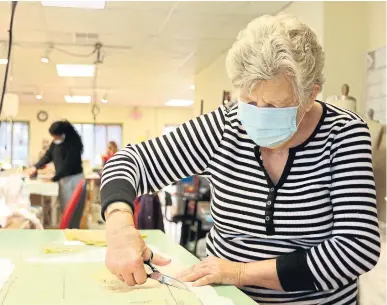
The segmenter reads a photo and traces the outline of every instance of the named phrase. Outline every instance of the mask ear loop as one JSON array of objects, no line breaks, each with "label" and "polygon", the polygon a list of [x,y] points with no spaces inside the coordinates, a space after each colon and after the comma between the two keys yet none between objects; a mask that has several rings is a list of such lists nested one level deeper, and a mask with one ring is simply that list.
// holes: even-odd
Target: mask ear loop
[{"label": "mask ear loop", "polygon": [[[306,105],[305,108],[305,110],[299,122],[296,126],[297,130],[298,128],[305,116],[307,112],[310,111],[313,106],[313,104],[308,111]],[[298,111],[301,107],[303,103],[301,102],[297,107],[297,114],[298,112]]]},{"label": "mask ear loop", "polygon": [[[296,129],[298,129],[298,127],[299,127],[307,112],[306,109],[303,114],[298,123],[297,125],[296,123]],[[296,118],[297,120],[297,115],[300,108],[301,108],[301,104],[300,104],[297,109]]]},{"label": "mask ear loop", "polygon": [[[305,116],[307,111],[306,112],[306,108],[298,123],[297,125],[296,123],[296,128],[298,131],[298,128],[300,125]],[[303,102],[301,101],[297,107],[296,118],[297,121],[297,117],[299,109],[303,107],[302,106]],[[296,85],[293,80],[293,86],[294,94],[297,98],[298,95],[297,94]]]}]

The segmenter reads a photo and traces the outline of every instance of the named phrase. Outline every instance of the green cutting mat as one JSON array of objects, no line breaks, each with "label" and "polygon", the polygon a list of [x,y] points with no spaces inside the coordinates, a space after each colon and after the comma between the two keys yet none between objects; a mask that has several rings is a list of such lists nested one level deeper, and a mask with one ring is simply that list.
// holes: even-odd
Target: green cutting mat
[{"label": "green cutting mat", "polygon": [[168,287],[152,280],[148,280],[143,286],[129,287],[117,279],[106,270],[103,263],[60,264],[40,263],[24,263],[18,265],[11,277],[0,292],[0,305],[19,305],[23,304],[40,305],[55,305],[59,304],[74,305],[106,305],[110,304],[119,305],[141,305],[200,305],[201,303],[192,292]]}]

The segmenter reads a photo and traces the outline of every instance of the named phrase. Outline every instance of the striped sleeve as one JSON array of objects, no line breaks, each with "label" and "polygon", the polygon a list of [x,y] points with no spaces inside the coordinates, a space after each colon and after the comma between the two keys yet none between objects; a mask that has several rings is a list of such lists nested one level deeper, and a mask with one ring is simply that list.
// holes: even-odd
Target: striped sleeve
[{"label": "striped sleeve", "polygon": [[317,246],[304,251],[300,251],[277,258],[277,270],[280,281],[285,291],[315,290],[320,291],[335,289],[343,286],[358,278],[362,274],[372,269],[378,261],[380,252],[380,239],[376,207],[376,195],[372,164],[371,139],[367,125],[359,120],[352,120],[343,126],[333,142],[331,150],[331,187],[330,194],[333,212],[333,218],[332,237]]},{"label": "striped sleeve", "polygon": [[204,172],[218,147],[222,138],[225,123],[226,109],[222,106],[216,110],[185,123],[169,134],[135,145],[130,145],[118,152],[107,162],[102,173],[101,190],[102,216],[109,204],[116,202],[123,202],[132,205],[136,197],[159,190],[166,186],[183,178]]}]

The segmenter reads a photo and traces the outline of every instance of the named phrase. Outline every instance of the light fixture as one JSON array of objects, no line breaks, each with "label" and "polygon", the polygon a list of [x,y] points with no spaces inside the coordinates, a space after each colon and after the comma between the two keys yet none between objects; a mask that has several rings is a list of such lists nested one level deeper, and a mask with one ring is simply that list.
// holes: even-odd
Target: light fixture
[{"label": "light fixture", "polygon": [[41,94],[37,94],[36,97],[37,100],[42,100],[43,96]]},{"label": "light fixture", "polygon": [[91,96],[80,96],[66,95],[65,97],[65,101],[68,103],[76,103],[87,104],[91,103]]},{"label": "light fixture", "polygon": [[106,1],[41,1],[42,5],[42,6],[51,7],[58,7],[73,8],[94,9],[104,9]]},{"label": "light fixture", "polygon": [[193,83],[190,87],[191,90],[195,90],[195,85]]},{"label": "light fixture", "polygon": [[187,107],[193,105],[193,100],[177,99],[172,99],[166,102],[166,106],[177,107]]},{"label": "light fixture", "polygon": [[95,67],[94,65],[84,65],[64,64],[57,64],[56,67],[58,75],[58,76],[63,77],[94,77]]},{"label": "light fixture", "polygon": [[6,65],[8,63],[8,59],[4,58],[0,58],[0,65]]}]

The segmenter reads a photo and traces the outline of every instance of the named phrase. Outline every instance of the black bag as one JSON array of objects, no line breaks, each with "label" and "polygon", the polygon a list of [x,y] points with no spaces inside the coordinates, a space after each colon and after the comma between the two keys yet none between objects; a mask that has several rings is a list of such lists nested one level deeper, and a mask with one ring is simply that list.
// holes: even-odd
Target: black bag
[{"label": "black bag", "polygon": [[161,204],[157,195],[143,195],[140,199],[140,210],[138,216],[138,229],[144,229],[146,230],[151,229],[157,229],[165,232],[164,229],[163,217],[161,208]]}]

